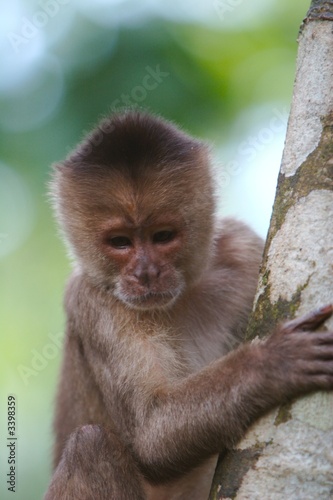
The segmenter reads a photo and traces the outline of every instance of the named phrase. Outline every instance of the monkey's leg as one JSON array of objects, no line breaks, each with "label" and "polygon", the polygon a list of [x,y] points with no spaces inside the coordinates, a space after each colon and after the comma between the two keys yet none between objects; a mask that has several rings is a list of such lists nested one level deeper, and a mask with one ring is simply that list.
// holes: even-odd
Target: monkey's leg
[{"label": "monkey's leg", "polygon": [[115,434],[107,433],[98,425],[86,425],[73,432],[67,443],[60,461],[55,471],[44,500],[144,500],[144,496],[139,475],[133,460],[124,446]]}]

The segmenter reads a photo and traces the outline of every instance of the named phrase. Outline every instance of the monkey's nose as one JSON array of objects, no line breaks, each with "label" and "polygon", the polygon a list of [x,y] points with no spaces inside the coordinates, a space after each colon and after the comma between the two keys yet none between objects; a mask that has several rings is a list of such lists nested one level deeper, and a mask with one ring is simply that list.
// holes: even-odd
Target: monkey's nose
[{"label": "monkey's nose", "polygon": [[158,267],[153,264],[151,264],[147,266],[139,266],[135,269],[133,274],[140,284],[144,286],[149,286],[153,284],[158,279],[160,275],[160,271]]}]

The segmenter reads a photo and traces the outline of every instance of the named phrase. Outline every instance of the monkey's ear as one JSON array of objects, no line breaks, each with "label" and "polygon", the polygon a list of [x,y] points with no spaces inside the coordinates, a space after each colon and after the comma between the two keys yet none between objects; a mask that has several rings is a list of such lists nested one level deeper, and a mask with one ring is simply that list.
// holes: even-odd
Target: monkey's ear
[{"label": "monkey's ear", "polygon": [[63,170],[63,164],[61,163],[54,163],[51,167],[51,173],[49,181],[48,179],[47,188],[48,188],[47,193],[49,200],[51,203],[51,205],[55,206],[55,202],[58,197],[58,189],[59,177],[60,177]]},{"label": "monkey's ear", "polygon": [[50,178],[48,182],[48,197],[51,204],[57,212],[57,208],[65,185],[70,183],[71,185],[70,178],[70,169],[66,162],[59,162],[52,165],[52,169]]}]

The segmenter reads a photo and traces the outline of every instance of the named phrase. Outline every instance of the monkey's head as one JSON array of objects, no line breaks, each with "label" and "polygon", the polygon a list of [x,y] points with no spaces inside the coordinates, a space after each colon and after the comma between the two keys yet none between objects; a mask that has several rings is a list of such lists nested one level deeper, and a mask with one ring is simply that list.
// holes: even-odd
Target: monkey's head
[{"label": "monkey's head", "polygon": [[57,213],[63,232],[78,263],[84,273],[97,284],[107,286],[116,298],[131,307],[141,309],[161,308],[170,305],[183,293],[199,281],[211,258],[213,247],[214,198],[207,146],[187,135],[168,122],[137,111],[128,111],[104,120],[77,148],[62,164],[56,166],[52,189]]}]

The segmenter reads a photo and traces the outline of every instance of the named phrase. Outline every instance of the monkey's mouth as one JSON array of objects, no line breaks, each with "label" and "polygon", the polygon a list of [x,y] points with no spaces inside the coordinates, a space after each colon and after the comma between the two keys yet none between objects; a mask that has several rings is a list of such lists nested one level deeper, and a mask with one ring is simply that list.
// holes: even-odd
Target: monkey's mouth
[{"label": "monkey's mouth", "polygon": [[132,295],[126,294],[119,298],[129,306],[133,308],[140,309],[144,309],[163,308],[168,307],[173,304],[179,295],[180,291],[175,290],[171,292],[149,292],[138,295]]}]

